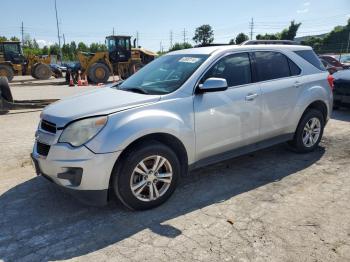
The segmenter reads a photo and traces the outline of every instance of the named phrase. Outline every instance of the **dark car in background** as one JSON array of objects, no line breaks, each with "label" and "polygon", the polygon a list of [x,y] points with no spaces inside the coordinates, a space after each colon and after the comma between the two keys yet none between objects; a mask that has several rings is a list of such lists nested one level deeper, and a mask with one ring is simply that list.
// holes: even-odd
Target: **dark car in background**
[{"label": "dark car in background", "polygon": [[346,54],[342,54],[344,55],[322,55],[318,56],[322,59],[323,59],[331,65],[335,67],[339,70],[345,69],[349,69],[350,67],[350,55]]},{"label": "dark car in background", "polygon": [[320,57],[319,58],[320,60],[329,73],[332,74],[338,71],[340,69],[336,67],[327,62],[326,60]]},{"label": "dark car in background", "polygon": [[333,75],[334,79],[333,84],[334,82],[334,91],[333,95],[334,99],[334,105],[333,103],[334,108],[345,107],[349,107],[350,109],[350,70],[340,70],[342,71],[335,72]]},{"label": "dark car in background", "polygon": [[338,70],[345,69],[343,64],[339,61],[339,56],[325,55],[320,55],[320,58],[324,59],[326,61],[333,66],[338,68]]},{"label": "dark car in background", "polygon": [[347,69],[350,69],[350,54],[341,54],[343,55],[336,56],[336,60],[337,58],[343,66],[344,67]]}]

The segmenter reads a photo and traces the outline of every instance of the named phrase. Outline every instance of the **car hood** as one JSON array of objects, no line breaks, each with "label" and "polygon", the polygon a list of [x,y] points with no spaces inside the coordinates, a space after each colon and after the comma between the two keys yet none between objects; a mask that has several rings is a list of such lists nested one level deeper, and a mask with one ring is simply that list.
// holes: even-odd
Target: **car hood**
[{"label": "car hood", "polygon": [[105,115],[144,105],[147,104],[156,102],[160,100],[160,95],[148,95],[119,90],[110,87],[106,87],[86,92],[85,93],[69,97],[56,102],[46,107],[42,113],[42,118],[50,122],[55,123],[57,127],[63,127],[68,123],[74,120],[81,118],[98,115]]}]

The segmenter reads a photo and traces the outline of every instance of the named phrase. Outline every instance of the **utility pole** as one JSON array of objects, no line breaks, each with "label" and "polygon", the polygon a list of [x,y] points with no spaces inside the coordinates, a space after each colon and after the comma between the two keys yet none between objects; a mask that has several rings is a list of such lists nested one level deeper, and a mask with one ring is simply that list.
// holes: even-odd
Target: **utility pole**
[{"label": "utility pole", "polygon": [[186,30],[184,27],[183,34],[183,42],[185,45],[186,41]]},{"label": "utility pole", "polygon": [[253,34],[254,26],[254,22],[253,18],[251,18],[251,22],[249,23],[250,31],[250,40],[253,40]]},{"label": "utility pole", "polygon": [[170,48],[169,48],[170,50],[173,46],[173,32],[171,29],[170,34]]},{"label": "utility pole", "polygon": [[113,26],[113,30],[112,35],[114,36],[115,35],[115,31]]},{"label": "utility pole", "polygon": [[58,40],[59,50],[60,56],[61,62],[63,58],[62,54],[61,45],[60,35],[59,26],[58,20],[57,5],[56,0],[55,1],[55,8],[56,18],[57,32]]},{"label": "utility pole", "polygon": [[160,47],[159,51],[161,54],[162,50],[162,41],[160,41]]},{"label": "utility pole", "polygon": [[63,34],[63,45],[67,44],[66,43],[65,38],[65,34]]},{"label": "utility pole", "polygon": [[23,20],[21,26],[21,31],[22,45],[24,45],[24,29]]},{"label": "utility pole", "polygon": [[136,35],[136,47],[139,47],[139,33],[137,30]]}]

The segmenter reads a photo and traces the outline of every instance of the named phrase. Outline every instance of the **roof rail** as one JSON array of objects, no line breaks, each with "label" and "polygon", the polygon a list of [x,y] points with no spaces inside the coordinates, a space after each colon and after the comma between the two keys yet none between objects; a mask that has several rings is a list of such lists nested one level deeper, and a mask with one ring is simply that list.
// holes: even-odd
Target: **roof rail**
[{"label": "roof rail", "polygon": [[296,42],[291,40],[248,40],[240,44],[243,45],[259,45],[266,44],[289,45],[298,45],[300,44]]},{"label": "roof rail", "polygon": [[226,46],[231,44],[217,43],[212,43],[210,44],[201,44],[193,46],[196,48],[201,47],[219,46]]}]

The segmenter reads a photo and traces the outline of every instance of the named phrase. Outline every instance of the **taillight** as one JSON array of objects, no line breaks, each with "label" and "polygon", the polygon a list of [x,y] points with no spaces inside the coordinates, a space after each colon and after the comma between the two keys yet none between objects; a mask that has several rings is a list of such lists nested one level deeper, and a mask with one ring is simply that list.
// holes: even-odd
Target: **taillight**
[{"label": "taillight", "polygon": [[333,92],[334,89],[334,77],[332,75],[328,75],[327,79],[330,87]]}]

